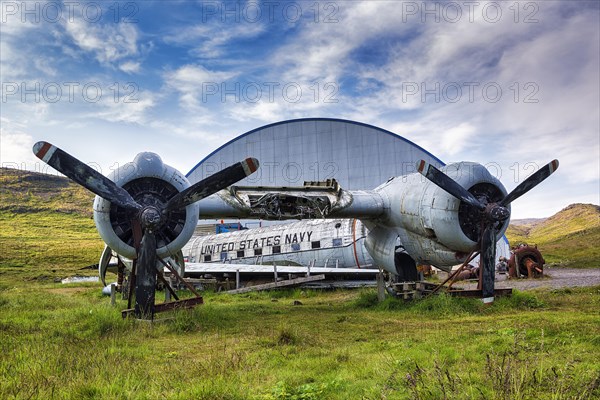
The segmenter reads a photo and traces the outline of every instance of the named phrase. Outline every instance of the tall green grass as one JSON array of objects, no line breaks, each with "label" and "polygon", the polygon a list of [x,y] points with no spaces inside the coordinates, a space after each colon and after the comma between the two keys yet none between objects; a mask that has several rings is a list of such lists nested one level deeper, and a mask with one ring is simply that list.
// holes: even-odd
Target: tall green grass
[{"label": "tall green grass", "polygon": [[322,399],[493,399],[532,398],[551,399],[572,398],[591,399],[600,397],[598,354],[600,343],[600,287],[519,293],[486,306],[475,300],[438,296],[414,303],[390,298],[379,304],[374,290],[325,292],[296,289],[234,296],[206,292],[204,306],[157,316],[157,321],[151,324],[121,319],[119,311],[127,306],[121,299],[113,308],[94,283],[62,285],[54,280],[83,272],[78,269],[97,262],[102,246],[89,213],[92,195],[68,183],[41,181],[3,172],[0,184],[0,399]]},{"label": "tall green grass", "polygon": [[[373,290],[323,292],[294,290],[236,296],[206,293],[204,306],[158,315],[155,324],[121,319],[119,310],[126,306],[122,299],[115,308],[99,292],[99,288],[82,285],[43,284],[36,281],[13,286],[2,280],[0,306],[0,398],[99,398],[310,399],[433,399],[594,398],[600,394],[597,349],[600,343],[599,288],[521,293],[486,307],[477,300],[441,296],[417,302],[391,299],[381,303],[371,301],[377,296]],[[298,298],[303,305],[293,305]]]}]

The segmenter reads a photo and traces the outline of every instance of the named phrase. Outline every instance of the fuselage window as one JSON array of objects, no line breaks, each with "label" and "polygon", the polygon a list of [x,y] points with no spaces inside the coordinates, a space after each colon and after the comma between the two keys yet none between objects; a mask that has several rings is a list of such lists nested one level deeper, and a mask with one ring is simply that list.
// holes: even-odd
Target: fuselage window
[{"label": "fuselage window", "polygon": [[342,246],[342,239],[340,238],[334,238],[333,241],[333,246],[336,247]]},{"label": "fuselage window", "polygon": [[256,249],[254,249],[254,254],[255,256],[262,255],[262,249],[258,248]]},{"label": "fuselage window", "polygon": [[211,255],[205,255],[204,258],[204,262],[208,262],[211,261]]},{"label": "fuselage window", "polygon": [[221,252],[220,255],[220,260],[223,261],[227,259],[227,252]]},{"label": "fuselage window", "polygon": [[292,250],[295,251],[299,251],[300,249],[300,244],[298,243],[292,243]]},{"label": "fuselage window", "polygon": [[279,245],[275,245],[274,247],[273,245],[272,252],[273,254],[277,254],[281,253],[281,246]]},{"label": "fuselage window", "polygon": [[320,241],[315,241],[311,242],[311,245],[312,249],[317,249],[321,247],[320,245]]},{"label": "fuselage window", "polygon": [[238,250],[237,252],[237,256],[238,258],[242,258],[246,255],[245,254],[244,250]]}]

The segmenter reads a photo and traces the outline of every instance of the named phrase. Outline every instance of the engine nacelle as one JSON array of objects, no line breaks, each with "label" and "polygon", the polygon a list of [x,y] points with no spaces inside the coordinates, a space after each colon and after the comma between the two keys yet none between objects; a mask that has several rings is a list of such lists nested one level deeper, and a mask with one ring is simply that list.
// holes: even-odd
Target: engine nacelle
[{"label": "engine nacelle", "polygon": [[[156,153],[144,152],[138,154],[132,162],[126,164],[109,174],[108,178],[128,191],[133,198],[141,205],[164,205],[171,197],[191,186],[189,182],[178,170],[163,163],[160,157]],[[98,231],[107,246],[122,256],[131,259],[135,258],[134,237],[130,211],[115,205],[97,195],[94,201],[94,220]],[[198,206],[196,202],[183,209],[170,211],[156,230],[157,248],[158,257],[176,256],[181,249],[191,238],[198,221]]]},{"label": "engine nacelle", "polygon": [[[400,280],[405,281],[416,280],[416,265],[421,264],[433,265],[444,270],[448,270],[453,266],[464,261],[466,254],[452,250],[433,240],[419,236],[409,231],[373,225],[373,229],[369,231],[365,242],[365,246],[377,265],[398,276]],[[411,255],[419,255],[414,257]]]},{"label": "engine nacelle", "polygon": [[369,230],[365,242],[365,247],[373,258],[376,265],[394,274],[398,274],[394,260],[398,234],[396,229],[395,229],[373,224],[366,222],[365,224]]},{"label": "engine nacelle", "polygon": [[[422,258],[414,261],[434,265],[441,268],[462,262],[468,253],[477,247],[477,243],[481,233],[481,214],[478,210],[454,197],[419,173],[415,173],[393,179],[376,189],[386,199],[389,206],[388,215],[384,223],[390,228],[399,227],[396,242],[390,239],[384,240],[375,233],[367,243],[371,243],[370,253],[390,271],[392,256],[400,246],[409,254],[420,254]],[[442,171],[472,193],[485,204],[500,201],[508,193],[503,185],[482,165],[470,162],[460,162],[441,168]],[[509,221],[505,220],[497,230],[497,239],[501,238],[508,226]],[[398,265],[394,265],[394,269],[398,270]]]}]

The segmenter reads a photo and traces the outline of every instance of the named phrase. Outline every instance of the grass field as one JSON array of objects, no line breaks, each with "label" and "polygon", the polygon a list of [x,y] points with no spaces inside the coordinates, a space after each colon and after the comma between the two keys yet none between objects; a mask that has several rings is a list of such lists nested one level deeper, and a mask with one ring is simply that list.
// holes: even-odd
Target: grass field
[{"label": "grass field", "polygon": [[390,299],[378,304],[374,290],[324,292],[295,290],[235,296],[205,293],[205,304],[193,310],[158,315],[167,320],[152,324],[120,319],[123,301],[112,308],[97,284],[86,283],[63,285],[55,281],[74,274],[96,274],[79,268],[97,262],[102,246],[89,212],[92,197],[74,185],[61,186],[60,190],[35,176],[2,173],[0,197],[0,399],[298,399],[591,399],[600,397],[600,287],[519,293],[486,307],[477,300],[455,299],[442,296],[411,303]]},{"label": "grass field", "polygon": [[2,280],[0,291],[0,398],[81,398],[268,399],[481,399],[590,399],[600,397],[600,366],[598,362],[600,339],[600,287],[518,294],[486,308],[477,300],[455,299],[443,296],[412,303],[389,299],[378,305],[374,290],[322,292],[298,290],[234,296],[207,293],[206,304],[195,309],[159,315],[166,320],[150,324],[121,319],[119,310],[125,307],[124,301],[112,308],[107,298],[102,298],[96,284],[63,285],[37,282],[16,284]]}]

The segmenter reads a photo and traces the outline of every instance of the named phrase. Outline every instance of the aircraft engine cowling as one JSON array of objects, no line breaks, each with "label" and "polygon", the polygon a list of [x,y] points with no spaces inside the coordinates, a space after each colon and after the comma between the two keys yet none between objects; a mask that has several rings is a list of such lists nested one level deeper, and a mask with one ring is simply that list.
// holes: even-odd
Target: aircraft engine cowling
[{"label": "aircraft engine cowling", "polygon": [[[126,190],[132,196],[135,201],[144,206],[160,205],[159,209],[163,209],[164,204],[172,197],[190,186],[189,181],[177,170],[163,163],[160,157],[156,153],[145,152],[137,155],[133,162],[124,164],[107,177]],[[96,195],[94,202],[94,220],[99,233],[107,246],[122,256],[131,259],[136,258],[131,212]],[[160,257],[175,256],[192,236],[198,220],[198,206],[195,202],[182,209],[177,209],[164,213],[156,230],[157,249],[156,254]]]},{"label": "aircraft engine cowling", "polygon": [[[476,248],[478,239],[481,235],[481,230],[483,214],[473,206],[462,202],[442,189],[418,173],[392,179],[376,190],[387,197],[390,205],[388,225],[405,228],[406,232],[400,232],[399,240],[409,254],[422,254],[425,258],[416,262],[428,262],[435,265],[454,265],[464,260],[466,254]],[[497,202],[504,198],[507,192],[503,185],[482,165],[470,162],[459,162],[440,169],[485,204]],[[497,229],[497,240],[502,237],[510,221],[506,219]]]},{"label": "aircraft engine cowling", "polygon": [[394,274],[398,274],[400,272],[396,269],[395,260],[395,248],[397,244],[397,239],[398,235],[395,229],[382,226],[378,226],[372,223],[366,222],[369,231],[365,241],[365,246],[369,253],[373,258],[377,266],[378,266]]}]

